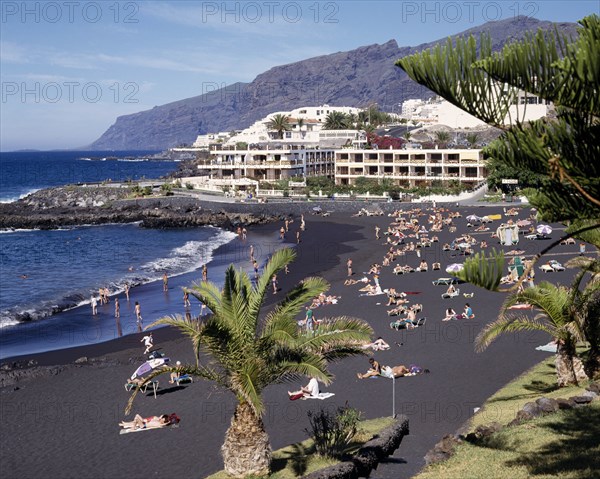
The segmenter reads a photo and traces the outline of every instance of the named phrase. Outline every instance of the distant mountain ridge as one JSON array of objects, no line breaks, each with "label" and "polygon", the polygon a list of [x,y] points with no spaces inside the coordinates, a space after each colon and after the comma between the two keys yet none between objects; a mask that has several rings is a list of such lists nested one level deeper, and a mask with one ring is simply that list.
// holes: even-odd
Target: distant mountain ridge
[{"label": "distant mountain ridge", "polygon": [[[433,47],[444,39],[413,47],[399,47],[394,39],[385,43],[360,47],[352,51],[334,53],[275,67],[259,75],[250,83],[236,83],[202,95],[173,102],[133,114],[121,116],[101,137],[88,147],[92,150],[137,150],[164,149],[185,143],[191,144],[199,134],[244,128],[275,111],[287,111],[303,106],[326,105],[364,107],[376,102],[380,109],[391,112],[395,106],[409,98],[428,98],[432,93],[409,79],[405,73],[393,64],[398,58]],[[563,33],[575,35],[576,23],[553,23],[522,16],[506,20],[490,22],[453,36],[491,34],[494,50],[499,50],[507,42],[522,38],[526,32],[556,28]]]}]

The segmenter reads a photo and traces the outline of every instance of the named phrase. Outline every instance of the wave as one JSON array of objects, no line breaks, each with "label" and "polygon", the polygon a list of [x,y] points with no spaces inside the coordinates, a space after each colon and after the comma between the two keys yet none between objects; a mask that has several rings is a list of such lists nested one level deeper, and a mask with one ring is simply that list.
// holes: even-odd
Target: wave
[{"label": "wave", "polygon": [[[210,263],[217,248],[229,242],[237,236],[235,233],[208,226],[218,232],[207,240],[189,241],[179,247],[172,249],[167,256],[146,263],[138,268],[137,273],[131,273],[101,285],[108,288],[110,296],[122,294],[126,283],[133,287],[161,280],[163,272],[167,272],[170,277],[178,276],[198,269],[201,265]],[[0,312],[0,329],[21,323],[42,320],[60,312],[69,310],[90,304],[92,295],[98,296],[98,288],[92,290],[88,288],[76,291],[71,291],[60,298],[16,306]]]},{"label": "wave", "polygon": [[220,230],[217,234],[208,240],[192,241],[188,241],[182,246],[173,249],[167,257],[148,262],[140,267],[141,270],[146,272],[152,276],[152,280],[156,280],[160,279],[165,271],[175,275],[187,273],[196,270],[203,264],[208,264],[213,258],[214,251],[220,246],[229,242],[237,236],[234,232]]},{"label": "wave", "polygon": [[10,203],[23,199],[31,194],[45,188],[41,187],[39,188],[34,188],[30,189],[23,193],[19,194],[14,194],[11,196],[0,197],[0,203]]}]

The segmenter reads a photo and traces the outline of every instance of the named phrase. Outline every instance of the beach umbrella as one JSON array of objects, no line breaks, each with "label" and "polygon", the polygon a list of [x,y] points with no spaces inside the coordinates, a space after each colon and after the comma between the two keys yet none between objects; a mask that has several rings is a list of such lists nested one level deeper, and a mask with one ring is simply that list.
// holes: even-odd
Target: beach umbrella
[{"label": "beach umbrella", "polygon": [[517,226],[522,227],[530,226],[532,224],[531,221],[524,219],[522,220],[517,221]]},{"label": "beach umbrella", "polygon": [[313,211],[318,212],[316,213],[320,213],[322,210],[320,206],[316,206],[318,207],[313,207]]},{"label": "beach umbrella", "polygon": [[148,374],[157,368],[163,366],[171,360],[165,356],[160,358],[152,359],[145,362],[140,366],[136,370],[131,376],[132,381],[137,378],[140,378]]},{"label": "beach umbrella", "polygon": [[470,215],[466,217],[467,221],[472,222],[477,222],[481,221],[481,218],[476,215]]},{"label": "beach umbrella", "polygon": [[548,225],[539,225],[536,229],[537,232],[542,235],[548,235],[552,233],[552,228]]},{"label": "beach umbrella", "polygon": [[447,266],[446,271],[448,273],[455,273],[460,271],[464,268],[463,264],[455,263],[454,263]]}]

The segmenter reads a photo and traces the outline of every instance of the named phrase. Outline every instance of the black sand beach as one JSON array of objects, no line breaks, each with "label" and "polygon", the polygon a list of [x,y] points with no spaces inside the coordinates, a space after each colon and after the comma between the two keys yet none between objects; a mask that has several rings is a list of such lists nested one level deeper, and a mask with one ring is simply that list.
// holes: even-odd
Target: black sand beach
[{"label": "black sand beach", "polygon": [[[502,208],[461,208],[462,218],[457,220],[458,233],[439,232],[440,242],[422,252],[425,259],[442,263],[442,270],[395,276],[391,267],[383,268],[380,281],[382,287],[417,293],[408,299],[423,304],[427,323],[413,331],[391,331],[384,296],[359,297],[359,285],[345,286],[347,258],[352,257],[356,280],[375,262],[380,262],[386,249],[383,239],[375,240],[374,225],[385,231],[391,219],[386,216],[356,218],[347,213],[335,212],[327,217],[306,214],[307,229],[298,248],[298,259],[290,266],[290,273],[279,277],[282,291],[268,297],[269,304],[283,297],[286,289],[308,275],[321,275],[331,283],[331,293],[342,297],[337,304],[316,308],[315,317],[350,315],[367,320],[393,348],[373,354],[383,365],[414,364],[430,369],[431,373],[397,379],[395,412],[409,416],[411,432],[394,456],[379,466],[373,478],[397,478],[413,476],[424,464],[423,456],[445,435],[456,431],[491,394],[549,354],[534,350],[549,339],[539,334],[509,335],[497,341],[482,354],[474,353],[473,339],[485,324],[494,320],[505,295],[487,292],[466,284],[459,285],[461,292],[474,293],[472,298],[441,299],[444,286],[432,286],[432,280],[449,275],[444,270],[448,264],[465,260],[441,251],[441,245],[467,229],[465,217],[470,213],[483,214],[502,213]],[[159,394],[138,395],[132,411],[143,416],[175,412],[181,417],[180,427],[119,436],[119,427],[129,395],[122,385],[144,359],[140,333],[103,343],[36,355],[26,358],[36,360],[40,375],[10,383],[0,390],[1,420],[0,474],[5,478],[127,478],[164,477],[201,478],[222,468],[220,448],[233,411],[235,398],[202,381],[179,387],[168,384],[168,376],[161,376]],[[326,390],[336,394],[326,401],[288,401],[286,391],[298,385],[275,385],[265,391],[265,424],[274,449],[306,438],[307,410],[349,404],[369,418],[392,415],[392,381],[382,378],[358,380],[355,372],[367,370],[367,357],[356,357],[331,366],[337,379]],[[190,361],[194,358],[189,342],[170,329],[155,330],[155,344],[173,360]],[[470,302],[477,317],[472,321],[440,322],[448,305],[461,312],[465,302]],[[577,254],[576,246],[561,246],[554,250],[560,263]],[[522,240],[516,247],[532,254],[548,242]],[[571,280],[571,272],[550,273],[543,278],[566,284]],[[413,252],[395,262],[417,267],[419,260]],[[496,220],[489,231],[477,237],[497,246],[489,234],[498,226]],[[281,224],[257,227],[275,232]],[[298,219],[289,228],[296,235]],[[537,281],[544,275],[536,267]],[[75,364],[76,359],[84,357],[88,359]],[[162,284],[153,284],[160,293]]]}]

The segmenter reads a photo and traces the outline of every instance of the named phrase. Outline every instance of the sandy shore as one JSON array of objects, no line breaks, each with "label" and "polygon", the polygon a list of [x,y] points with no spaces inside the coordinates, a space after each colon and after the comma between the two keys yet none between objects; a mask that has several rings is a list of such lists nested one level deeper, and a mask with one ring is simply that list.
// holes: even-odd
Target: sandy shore
[{"label": "sandy shore", "polygon": [[[125,478],[166,477],[201,478],[221,468],[220,447],[234,407],[234,397],[201,380],[180,388],[169,385],[167,376],[161,377],[157,399],[151,394],[138,396],[132,411],[145,415],[176,412],[182,419],[179,428],[119,435],[118,422],[124,418],[124,409],[129,396],[122,384],[144,359],[139,334],[99,344],[35,355],[39,373],[10,383],[0,390],[2,431],[0,441],[0,473],[7,478]],[[503,337],[482,354],[474,353],[473,339],[483,326],[493,320],[505,295],[483,291],[467,284],[460,285],[461,291],[475,293],[473,298],[440,299],[445,287],[433,287],[431,280],[448,275],[442,270],[394,276],[390,268],[384,268],[380,278],[381,287],[418,293],[410,300],[424,304],[425,326],[412,331],[397,332],[390,329],[385,296],[359,297],[358,286],[344,286],[347,258],[352,257],[356,279],[374,262],[380,262],[386,249],[382,240],[375,240],[374,228],[377,224],[384,231],[391,220],[386,216],[354,218],[347,213],[335,212],[328,217],[307,215],[307,229],[298,248],[298,259],[280,279],[281,292],[268,298],[269,303],[283,296],[286,289],[308,275],[321,275],[331,282],[331,293],[342,297],[337,305],[326,305],[315,310],[315,317],[350,315],[365,319],[393,348],[374,355],[382,364],[415,364],[432,370],[430,374],[396,380],[396,412],[409,415],[411,432],[393,458],[381,465],[372,478],[410,477],[424,465],[423,455],[446,434],[455,432],[492,393],[547,355],[534,349],[548,340],[544,335],[526,334]],[[359,381],[355,373],[367,369],[367,359],[359,356],[331,366],[337,380],[327,389],[336,395],[327,401],[288,401],[286,393],[290,385],[275,385],[265,391],[265,423],[274,449],[306,438],[306,411],[348,403],[369,418],[392,414],[392,381],[381,378]],[[155,331],[156,343],[173,360],[192,361],[191,345],[174,331],[163,329]],[[429,263],[437,259],[444,266],[465,260],[441,251],[441,245],[457,235],[444,230],[437,245],[422,252]],[[460,311],[468,300],[477,314],[474,321],[441,322],[446,306]],[[518,247],[530,255],[547,243],[522,240]],[[576,246],[560,246],[557,259],[563,263],[576,252]],[[464,208],[458,231],[467,231],[464,217],[472,212],[482,214],[480,208]],[[569,284],[571,273],[556,273],[544,278]],[[414,253],[398,260],[416,267],[420,261]],[[496,247],[488,232],[480,237]],[[89,360],[75,364],[75,359],[83,357]],[[485,214],[502,212],[487,208]],[[295,236],[297,221],[290,226]]]}]

